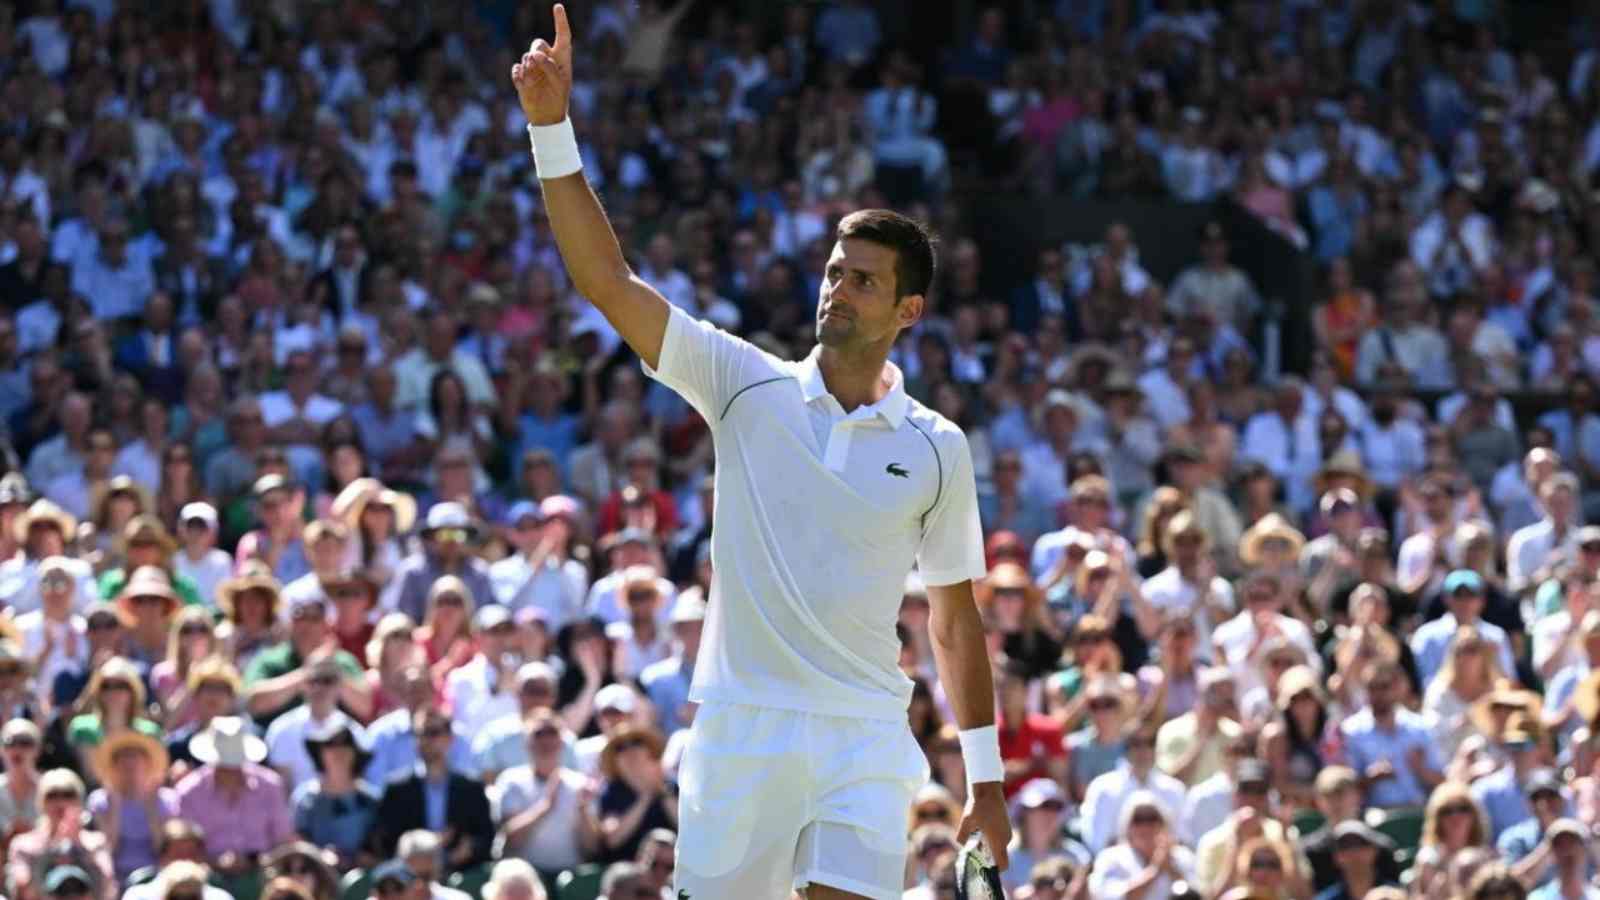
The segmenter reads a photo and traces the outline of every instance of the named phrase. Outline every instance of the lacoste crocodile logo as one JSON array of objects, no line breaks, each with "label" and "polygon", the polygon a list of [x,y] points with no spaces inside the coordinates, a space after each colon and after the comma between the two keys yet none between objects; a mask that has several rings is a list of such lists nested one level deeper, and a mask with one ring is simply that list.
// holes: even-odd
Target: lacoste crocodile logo
[{"label": "lacoste crocodile logo", "polygon": [[886,473],[901,478],[909,478],[909,471],[897,463],[889,463],[885,469]]}]

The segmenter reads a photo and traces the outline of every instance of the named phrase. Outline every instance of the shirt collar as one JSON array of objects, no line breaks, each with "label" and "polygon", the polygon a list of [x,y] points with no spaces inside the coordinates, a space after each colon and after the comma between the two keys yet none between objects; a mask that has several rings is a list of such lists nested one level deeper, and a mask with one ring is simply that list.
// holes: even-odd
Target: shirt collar
[{"label": "shirt collar", "polygon": [[[903,374],[894,363],[886,361],[885,367],[891,379],[890,389],[882,399],[864,408],[876,411],[892,428],[899,428],[906,420],[909,398],[905,391]],[[808,404],[830,393],[824,382],[818,363],[819,347],[799,363],[798,378],[803,398]]]}]

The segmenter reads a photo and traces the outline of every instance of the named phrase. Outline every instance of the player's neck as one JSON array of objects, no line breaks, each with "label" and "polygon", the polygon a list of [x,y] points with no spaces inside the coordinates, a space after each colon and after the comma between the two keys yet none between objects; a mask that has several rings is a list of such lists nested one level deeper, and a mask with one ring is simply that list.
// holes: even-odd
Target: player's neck
[{"label": "player's neck", "polygon": [[884,373],[889,346],[850,349],[822,346],[818,356],[818,365],[823,381],[829,392],[847,412],[878,402],[889,392],[891,386]]}]

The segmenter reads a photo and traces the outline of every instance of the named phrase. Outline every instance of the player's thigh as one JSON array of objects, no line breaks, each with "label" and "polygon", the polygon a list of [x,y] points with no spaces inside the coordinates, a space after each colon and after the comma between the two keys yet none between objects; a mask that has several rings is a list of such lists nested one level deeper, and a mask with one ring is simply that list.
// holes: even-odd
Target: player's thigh
[{"label": "player's thigh", "polygon": [[791,712],[750,707],[706,704],[697,714],[679,771],[680,799],[676,868],[679,889],[688,889],[690,898],[737,897],[786,897],[792,885],[795,846],[808,817],[813,795],[801,716]]},{"label": "player's thigh", "polygon": [[829,734],[818,734],[817,746],[827,748],[826,758],[818,758],[820,793],[815,817],[802,833],[796,855],[797,883],[843,893],[823,896],[856,896],[870,898],[898,898],[903,894],[909,811],[917,790],[927,782],[927,762],[905,722],[835,721]]}]

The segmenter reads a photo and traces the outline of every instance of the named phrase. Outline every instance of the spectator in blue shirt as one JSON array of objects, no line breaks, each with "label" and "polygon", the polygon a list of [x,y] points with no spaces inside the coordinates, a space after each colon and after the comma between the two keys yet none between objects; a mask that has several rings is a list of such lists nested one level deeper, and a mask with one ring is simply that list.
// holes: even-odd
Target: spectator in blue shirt
[{"label": "spectator in blue shirt", "polygon": [[1524,786],[1539,762],[1540,754],[1536,729],[1537,723],[1522,713],[1514,713],[1508,722],[1499,742],[1502,757],[1507,762],[1494,772],[1472,783],[1472,794],[1488,813],[1492,840],[1496,842],[1513,826],[1534,817]]},{"label": "spectator in blue shirt", "polygon": [[1369,806],[1386,808],[1424,805],[1430,790],[1441,782],[1444,765],[1424,717],[1401,706],[1398,702],[1405,676],[1398,662],[1384,660],[1373,665],[1368,672],[1365,686],[1369,705],[1346,720],[1340,727],[1350,767],[1358,773]]},{"label": "spectator in blue shirt", "polygon": [[1563,793],[1561,781],[1552,769],[1539,769],[1529,774],[1524,788],[1533,815],[1509,827],[1496,841],[1496,847],[1503,860],[1516,871],[1527,876],[1531,884],[1544,885],[1555,877],[1555,870],[1549,866],[1550,858],[1548,852],[1541,852],[1540,847],[1553,824],[1561,817],[1569,814],[1569,805]]},{"label": "spectator in blue shirt", "polygon": [[1428,685],[1443,664],[1447,650],[1458,628],[1463,625],[1475,627],[1485,640],[1495,647],[1502,673],[1516,672],[1509,639],[1503,629],[1481,619],[1485,603],[1485,584],[1481,575],[1469,569],[1457,569],[1445,577],[1441,593],[1449,610],[1446,614],[1419,627],[1412,637],[1410,645],[1415,657],[1421,684]]}]

